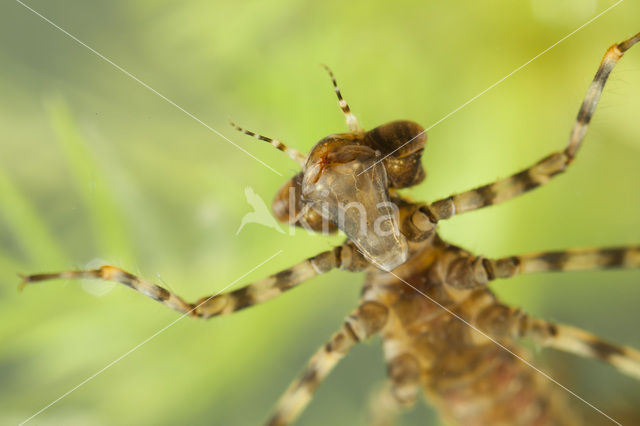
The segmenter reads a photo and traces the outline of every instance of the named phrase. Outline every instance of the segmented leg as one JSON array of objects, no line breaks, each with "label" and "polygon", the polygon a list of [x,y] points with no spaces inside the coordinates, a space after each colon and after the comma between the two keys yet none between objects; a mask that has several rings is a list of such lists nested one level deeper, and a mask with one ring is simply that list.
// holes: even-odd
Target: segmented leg
[{"label": "segmented leg", "polygon": [[[595,249],[577,249],[561,251],[534,253],[510,258],[498,259],[495,264],[507,264],[512,262],[519,265],[515,273],[520,274],[553,271],[582,271],[613,268],[635,268],[640,267],[640,246],[607,248]],[[508,268],[496,268],[496,278],[509,277],[512,272]]]},{"label": "segmented leg", "polygon": [[640,246],[631,246],[629,247],[601,248],[597,249],[573,249],[561,251],[544,252],[534,253],[497,259],[488,259],[483,257],[467,256],[460,256],[461,251],[456,248],[452,249],[448,255],[451,259],[446,266],[446,279],[448,284],[458,288],[471,288],[486,284],[488,281],[498,278],[509,278],[521,274],[544,272],[569,271],[583,271],[614,268],[640,268]]},{"label": "segmented leg", "polygon": [[387,308],[376,302],[365,302],[348,317],[343,325],[320,350],[313,355],[304,371],[289,387],[278,403],[275,413],[267,424],[271,426],[282,426],[287,425],[294,421],[310,401],[317,387],[337,364],[357,342],[364,340],[379,332],[386,322],[388,314]]},{"label": "segmented leg", "polygon": [[526,335],[532,337],[542,345],[589,358],[596,358],[609,363],[625,374],[640,380],[640,351],[630,347],[614,345],[586,331],[571,326],[554,324],[540,320],[534,320]]},{"label": "segmented leg", "polygon": [[352,113],[348,104],[343,98],[333,73],[329,67],[325,65],[322,65],[329,75],[332,81],[333,86],[335,92],[337,96],[339,105],[345,116],[346,122],[348,126],[349,130],[355,133],[360,133],[364,131],[359,125],[357,119],[353,113]]},{"label": "segmented leg", "polygon": [[396,416],[401,410],[406,409],[414,405],[421,388],[421,371],[419,362],[416,357],[406,351],[407,343],[395,336],[394,331],[400,325],[395,325],[396,318],[390,317],[387,329],[382,336],[384,353],[387,365],[388,382],[384,388],[377,392],[369,408],[369,425],[384,426],[392,425]]},{"label": "segmented leg", "polygon": [[570,326],[556,324],[542,320],[532,318],[518,309],[508,307],[501,304],[493,304],[482,311],[476,320],[478,326],[492,336],[529,337],[541,345],[553,348],[585,357],[599,359],[609,363],[625,374],[640,380],[640,351],[633,348],[615,345],[605,341],[589,332]]},{"label": "segmented leg", "polygon": [[361,270],[368,265],[361,255],[349,243],[331,250],[323,252],[294,266],[251,284],[230,292],[202,298],[194,303],[188,303],[175,294],[159,286],[114,266],[105,266],[92,270],[76,270],[57,273],[47,273],[24,276],[20,288],[30,283],[59,279],[98,279],[119,282],[177,311],[194,317],[207,318],[219,315],[225,315],[269,300],[317,275],[325,273],[335,268],[347,269],[353,271]]},{"label": "segmented leg", "polygon": [[420,388],[420,366],[418,361],[412,354],[404,353],[394,357],[387,362],[388,373],[391,384],[391,392],[401,406],[405,407],[409,407],[415,404]]},{"label": "segmented leg", "polygon": [[266,142],[269,143],[279,150],[286,153],[289,157],[295,161],[296,161],[303,169],[306,163],[306,156],[301,153],[295,149],[288,147],[283,143],[279,140],[270,138],[265,136],[245,129],[241,127],[234,122],[229,120],[231,125],[237,130],[245,134]]},{"label": "segmented leg", "polygon": [[640,40],[640,33],[624,42],[611,46],[605,54],[585,97],[570,135],[568,144],[564,151],[554,153],[546,157],[531,167],[509,177],[484,186],[439,200],[431,204],[429,208],[436,220],[446,219],[458,214],[474,210],[506,201],[537,187],[547,183],[553,177],[565,171],[567,167],[573,160],[587,132],[588,126],[599,100],[605,84],[615,65],[625,52]]},{"label": "segmented leg", "polygon": [[394,426],[396,417],[403,407],[398,400],[393,394],[389,385],[387,384],[372,395],[369,405],[367,423],[365,424],[372,426]]}]

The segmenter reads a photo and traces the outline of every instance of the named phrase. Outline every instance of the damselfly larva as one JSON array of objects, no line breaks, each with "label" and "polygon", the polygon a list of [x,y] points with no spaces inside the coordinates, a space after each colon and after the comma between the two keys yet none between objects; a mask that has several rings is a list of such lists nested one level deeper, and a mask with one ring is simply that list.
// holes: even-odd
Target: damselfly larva
[{"label": "damselfly larva", "polygon": [[606,82],[616,63],[640,38],[640,34],[608,48],[582,103],[565,149],[545,157],[527,169],[493,183],[429,203],[415,203],[398,194],[396,190],[418,184],[426,177],[421,161],[427,135],[420,125],[407,121],[395,121],[367,131],[362,129],[340,92],[333,74],[329,71],[350,132],[331,135],[319,141],[306,156],[276,140],[234,127],[275,146],[300,164],[302,171],[289,180],[276,195],[273,208],[278,220],[324,232],[343,231],[348,238],[342,245],[317,255],[283,271],[229,293],[205,297],[194,303],[187,302],[172,292],[114,266],[25,276],[22,285],[53,279],[94,278],[119,282],[184,314],[204,319],[235,312],[270,299],[316,276],[336,268],[367,273],[359,306],[347,317],[343,326],[314,354],[304,372],[292,383],[278,404],[269,425],[287,425],[294,421],[311,399],[319,384],[356,343],[380,334],[389,371],[388,385],[378,397],[371,423],[388,424],[399,409],[414,404],[421,389],[447,423],[465,425],[539,425],[578,424],[582,423],[567,401],[570,396],[553,381],[532,366],[527,353],[517,341],[526,336],[541,345],[609,362],[623,373],[640,379],[640,351],[626,347],[613,345],[583,330],[538,319],[500,302],[487,286],[493,279],[538,272],[640,267],[640,246],[571,250],[527,254],[496,259],[478,256],[443,241],[437,234],[437,224],[456,215],[504,202],[547,183],[566,170],[576,156]]}]

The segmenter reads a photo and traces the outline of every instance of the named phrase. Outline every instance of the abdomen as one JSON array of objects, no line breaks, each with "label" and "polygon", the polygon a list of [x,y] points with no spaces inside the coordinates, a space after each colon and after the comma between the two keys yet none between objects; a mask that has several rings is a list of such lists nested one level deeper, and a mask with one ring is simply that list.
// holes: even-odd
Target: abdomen
[{"label": "abdomen", "polygon": [[382,334],[385,357],[390,364],[395,359],[409,358],[418,365],[420,386],[424,391],[428,403],[435,407],[446,424],[457,424],[466,426],[503,425],[539,426],[580,424],[579,417],[568,404],[566,392],[523,360],[529,361],[529,354],[512,339],[505,338],[490,340],[483,336],[474,322],[479,312],[499,303],[488,288],[461,291],[453,289],[438,280],[438,247],[430,247],[390,274],[374,273],[370,275],[363,295],[364,299],[373,299],[385,304],[390,310],[389,320]]}]

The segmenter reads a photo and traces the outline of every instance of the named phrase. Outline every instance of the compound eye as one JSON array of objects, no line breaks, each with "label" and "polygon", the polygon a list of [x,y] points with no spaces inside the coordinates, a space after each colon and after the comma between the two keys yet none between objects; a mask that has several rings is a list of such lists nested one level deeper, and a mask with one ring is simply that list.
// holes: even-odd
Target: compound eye
[{"label": "compound eye", "polygon": [[374,128],[364,135],[364,145],[369,146],[382,152],[389,182],[389,186],[393,188],[403,188],[419,184],[425,177],[425,172],[420,160],[427,138],[425,130],[418,124],[410,121],[394,121]]},{"label": "compound eye", "polygon": [[332,222],[349,237],[372,263],[382,269],[389,271],[405,262],[407,258],[408,248],[406,240],[399,230],[399,222],[397,206],[389,201],[387,176],[385,168],[379,160],[381,155],[369,147],[359,145],[344,145],[329,153],[323,158],[307,164],[302,184],[302,199],[307,203],[325,219]]}]

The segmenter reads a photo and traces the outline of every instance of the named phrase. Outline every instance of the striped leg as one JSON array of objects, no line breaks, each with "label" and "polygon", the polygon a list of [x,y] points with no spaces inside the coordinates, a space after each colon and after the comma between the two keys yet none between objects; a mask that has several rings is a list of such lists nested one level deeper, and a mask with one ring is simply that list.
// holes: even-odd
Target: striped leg
[{"label": "striped leg", "polygon": [[532,320],[524,336],[532,338],[542,345],[589,358],[595,358],[609,363],[625,374],[640,380],[640,351],[630,347],[614,345],[586,331],[571,326],[555,324],[536,319]]},{"label": "striped leg", "polygon": [[372,396],[369,405],[369,410],[366,424],[372,426],[394,426],[396,417],[403,407],[398,400],[393,394],[389,384],[376,391]]},{"label": "striped leg", "polygon": [[343,98],[333,73],[329,67],[323,64],[323,66],[327,72],[328,72],[333,84],[334,90],[337,96],[339,105],[345,116],[346,122],[350,131],[356,133],[360,133],[365,131],[359,126],[357,119],[353,113],[352,113],[348,104]]},{"label": "striped leg", "polygon": [[[387,363],[389,382],[386,386],[377,392],[371,402],[369,410],[369,420],[368,424],[375,426],[392,426],[396,417],[401,411],[412,407],[415,403],[420,390],[420,367],[416,358],[410,354],[404,353],[391,358]],[[389,344],[385,339],[385,347],[394,345],[394,343]]]},{"label": "striped leg", "polygon": [[401,411],[414,405],[421,388],[421,369],[418,359],[413,355],[407,352],[406,342],[402,339],[398,339],[393,330],[400,326],[390,322],[387,330],[382,334],[384,355],[387,363],[388,384],[374,395],[369,408],[369,425],[384,426],[392,425],[396,416]]},{"label": "striped leg", "polygon": [[361,270],[368,265],[356,249],[346,244],[332,250],[323,252],[283,271],[231,292],[204,297],[194,303],[188,303],[178,296],[161,287],[114,266],[103,266],[94,270],[77,270],[58,273],[47,273],[24,276],[20,288],[32,283],[57,279],[98,279],[119,282],[149,297],[162,303],[170,308],[193,317],[208,318],[219,315],[226,315],[234,312],[269,300],[317,275],[325,273],[335,268],[347,269],[353,271]]},{"label": "striped leg", "polygon": [[421,388],[420,379],[420,366],[418,361],[414,356],[407,353],[403,353],[395,356],[387,362],[388,374],[391,386],[391,393],[401,407],[407,408],[413,406],[417,400],[417,396]]},{"label": "striped leg", "polygon": [[490,259],[472,256],[460,256],[457,249],[451,251],[449,255],[451,259],[446,268],[446,279],[448,284],[458,288],[471,288],[484,285],[489,281],[498,278],[508,278],[522,274],[545,272],[570,271],[583,271],[616,268],[640,268],[640,246],[591,249],[574,249],[558,251],[534,253],[497,259]]},{"label": "striped leg", "polygon": [[611,364],[625,374],[640,380],[640,351],[633,348],[611,344],[588,332],[571,326],[554,324],[543,320],[531,318],[520,310],[500,304],[494,304],[481,311],[476,320],[479,327],[494,337],[509,336],[514,338],[527,337],[531,338],[542,346],[553,348],[585,357],[599,359]]},{"label": "striped leg", "polygon": [[269,143],[279,150],[286,153],[289,157],[295,161],[296,161],[303,169],[306,163],[306,156],[301,153],[295,149],[288,147],[279,140],[270,138],[254,132],[245,129],[241,127],[234,122],[230,120],[230,124],[237,130],[245,134],[266,142]]},{"label": "striped leg", "polygon": [[275,413],[268,423],[269,426],[282,426],[291,424],[299,415],[310,401],[317,387],[337,364],[357,342],[364,340],[379,332],[386,322],[388,313],[387,308],[376,302],[365,302],[346,319],[344,324],[331,338],[326,344],[313,355],[304,371],[289,387],[278,403]]},{"label": "striped leg", "polygon": [[531,167],[502,180],[434,202],[429,207],[436,220],[449,218],[455,215],[506,201],[546,183],[553,177],[565,171],[567,167],[573,160],[584,138],[607,79],[615,65],[625,52],[640,40],[640,33],[624,42],[611,46],[605,54],[578,113],[576,121],[570,134],[568,145],[564,151],[554,153],[546,157]]}]

